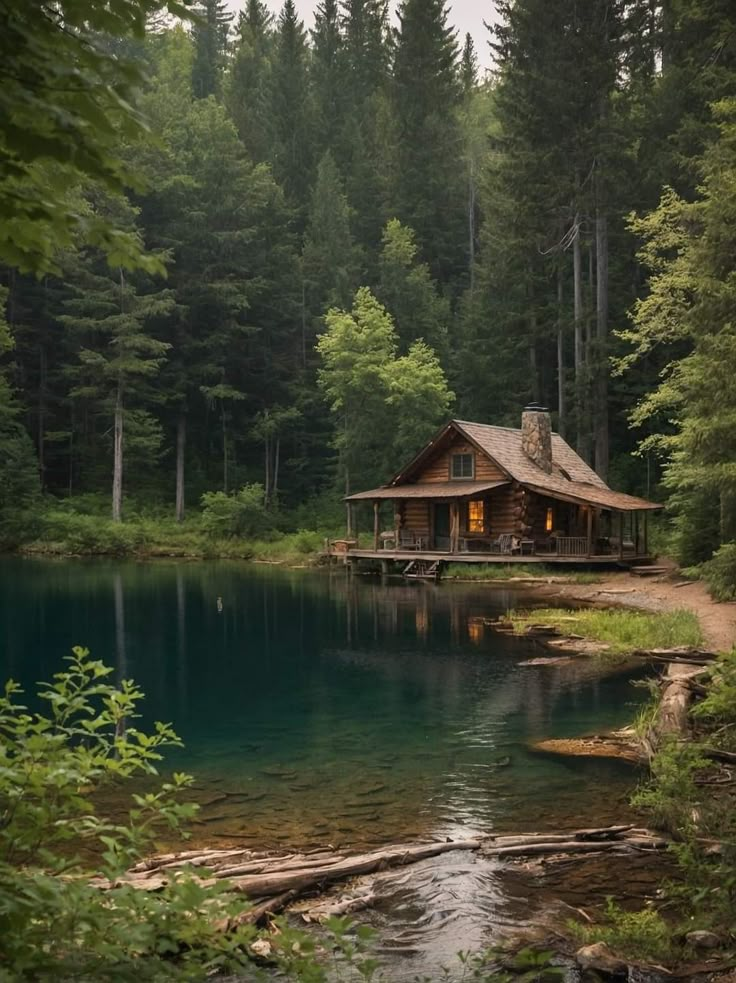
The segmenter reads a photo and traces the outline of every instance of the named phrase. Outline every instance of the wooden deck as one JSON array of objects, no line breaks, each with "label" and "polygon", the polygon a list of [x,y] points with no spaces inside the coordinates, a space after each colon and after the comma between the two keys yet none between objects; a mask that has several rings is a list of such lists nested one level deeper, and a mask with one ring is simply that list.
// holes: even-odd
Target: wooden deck
[{"label": "wooden deck", "polygon": [[514,554],[501,554],[485,552],[459,552],[453,553],[429,550],[408,549],[404,550],[380,550],[352,548],[345,553],[331,553],[332,556],[347,563],[360,560],[391,561],[406,563],[413,560],[422,560],[432,562],[482,564],[531,564],[556,565],[627,565],[651,562],[651,555],[625,552],[622,558],[619,554],[577,555],[568,555],[552,553]]}]

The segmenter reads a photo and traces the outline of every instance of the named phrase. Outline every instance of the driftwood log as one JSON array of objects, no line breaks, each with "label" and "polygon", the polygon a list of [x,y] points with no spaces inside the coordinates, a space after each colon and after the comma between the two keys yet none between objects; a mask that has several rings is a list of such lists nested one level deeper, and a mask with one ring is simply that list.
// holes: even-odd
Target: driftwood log
[{"label": "driftwood log", "polygon": [[[147,890],[159,890],[170,880],[182,875],[185,870],[193,872],[204,885],[226,878],[231,888],[247,897],[251,904],[240,915],[217,924],[224,932],[244,924],[257,924],[278,913],[306,894],[319,896],[333,884],[347,879],[417,862],[456,850],[476,852],[482,856],[506,859],[551,855],[566,857],[604,851],[617,854],[660,849],[666,842],[655,833],[629,824],[556,833],[531,833],[498,835],[480,839],[438,841],[422,844],[389,846],[363,854],[351,855],[328,849],[274,856],[241,849],[186,851],[166,854],[143,861],[132,868],[118,881],[110,882],[100,878],[93,882],[103,890],[124,884]],[[320,921],[336,914],[344,914],[372,905],[374,892],[363,889],[345,898],[317,900],[300,910],[306,921]]]}]

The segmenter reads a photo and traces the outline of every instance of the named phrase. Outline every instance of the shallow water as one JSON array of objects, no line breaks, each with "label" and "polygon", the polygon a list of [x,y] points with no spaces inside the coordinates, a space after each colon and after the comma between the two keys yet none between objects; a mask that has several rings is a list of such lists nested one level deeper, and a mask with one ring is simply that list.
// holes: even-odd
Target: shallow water
[{"label": "shallow water", "polygon": [[[533,599],[517,591],[481,585],[384,583],[335,571],[291,571],[226,562],[145,564],[99,561],[55,561],[8,558],[0,561],[0,670],[32,688],[35,681],[50,677],[71,645],[80,644],[140,683],[146,694],[145,717],[172,721],[187,747],[168,758],[170,765],[196,774],[196,795],[203,806],[195,840],[258,847],[360,846],[384,842],[619,820],[635,777],[629,766],[600,760],[560,759],[528,751],[532,739],[596,732],[629,721],[642,694],[623,675],[599,679],[587,669],[518,665],[540,651],[536,643],[493,633],[486,620]],[[396,945],[412,953],[411,974],[458,948],[479,944],[513,902],[491,864],[451,854],[408,877],[406,871],[388,874],[390,903],[371,916],[400,937]]]}]

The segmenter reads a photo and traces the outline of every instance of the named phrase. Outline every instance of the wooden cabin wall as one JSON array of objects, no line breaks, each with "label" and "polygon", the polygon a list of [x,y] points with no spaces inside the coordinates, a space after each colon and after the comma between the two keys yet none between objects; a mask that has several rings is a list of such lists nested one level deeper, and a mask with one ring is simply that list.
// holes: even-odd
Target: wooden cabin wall
[{"label": "wooden cabin wall", "polygon": [[519,523],[518,518],[515,514],[516,504],[516,498],[513,488],[509,487],[494,492],[487,500],[487,506],[489,521],[488,534],[494,538],[506,534],[519,534]]},{"label": "wooden cabin wall", "polygon": [[407,499],[403,501],[402,518],[402,526],[419,535],[429,536],[430,530],[430,504],[428,500],[424,499]]},{"label": "wooden cabin wall", "polygon": [[475,475],[475,480],[482,481],[504,480],[505,476],[499,467],[485,455],[479,452],[458,434],[450,445],[437,451],[436,455],[429,459],[414,479],[417,483],[446,482],[450,480],[450,458],[453,453],[474,453]]}]

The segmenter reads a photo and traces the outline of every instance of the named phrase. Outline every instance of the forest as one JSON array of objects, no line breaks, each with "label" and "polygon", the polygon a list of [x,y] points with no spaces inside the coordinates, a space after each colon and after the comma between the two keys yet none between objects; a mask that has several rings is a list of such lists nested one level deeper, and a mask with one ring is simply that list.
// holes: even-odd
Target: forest
[{"label": "forest", "polygon": [[231,500],[250,504],[260,523],[284,530],[326,528],[337,520],[344,491],[381,482],[448,417],[517,426],[521,407],[531,399],[550,406],[556,428],[615,488],[668,501],[671,548],[686,565],[711,560],[736,569],[735,311],[736,197],[736,12],[727,0],[497,0],[483,53],[456,33],[444,0],[402,0],[394,13],[385,0],[322,0],[308,29],[289,0],[275,16],[262,0],[248,0],[236,16],[222,0],[189,4],[121,3],[62,4],[75,29],[60,40],[60,23],[11,2],[0,42],[6,77],[0,99],[2,362],[0,389],[0,533],[6,546],[63,536],[58,527],[75,514],[121,522],[147,514],[179,522],[198,521],[202,503],[215,526]]}]

